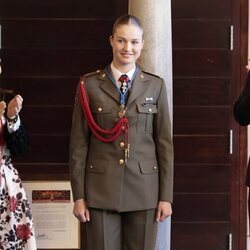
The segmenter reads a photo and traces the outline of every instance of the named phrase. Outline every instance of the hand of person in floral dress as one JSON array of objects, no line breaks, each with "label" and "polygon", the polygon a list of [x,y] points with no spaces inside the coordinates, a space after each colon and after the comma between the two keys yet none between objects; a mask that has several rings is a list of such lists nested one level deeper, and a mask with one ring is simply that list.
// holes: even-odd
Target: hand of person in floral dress
[{"label": "hand of person in floral dress", "polygon": [[23,99],[20,95],[16,95],[9,103],[7,109],[7,115],[8,119],[12,120],[13,119],[16,117],[21,110],[22,108]]},{"label": "hand of person in floral dress", "polygon": [[6,107],[6,103],[3,101],[1,101],[0,104],[0,117],[2,117],[4,115]]}]

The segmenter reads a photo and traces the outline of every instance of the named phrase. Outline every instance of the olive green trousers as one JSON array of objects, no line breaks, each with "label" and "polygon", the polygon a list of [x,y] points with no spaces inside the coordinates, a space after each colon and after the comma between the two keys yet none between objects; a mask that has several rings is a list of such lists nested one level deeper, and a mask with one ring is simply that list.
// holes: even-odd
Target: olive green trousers
[{"label": "olive green trousers", "polygon": [[130,212],[122,212],[120,213],[112,211],[102,210],[90,208],[90,222],[87,222],[87,240],[88,250],[154,250],[155,248],[157,229],[157,223],[155,219],[156,209],[149,210]]}]

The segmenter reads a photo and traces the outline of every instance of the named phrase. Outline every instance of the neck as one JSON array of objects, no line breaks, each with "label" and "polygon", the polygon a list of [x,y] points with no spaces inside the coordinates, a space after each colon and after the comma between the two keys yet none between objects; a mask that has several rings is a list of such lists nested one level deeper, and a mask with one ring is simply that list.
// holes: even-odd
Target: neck
[{"label": "neck", "polygon": [[133,69],[135,66],[135,64],[127,65],[120,65],[118,64],[113,61],[113,63],[112,61],[114,67],[118,70],[123,73],[126,73]]}]

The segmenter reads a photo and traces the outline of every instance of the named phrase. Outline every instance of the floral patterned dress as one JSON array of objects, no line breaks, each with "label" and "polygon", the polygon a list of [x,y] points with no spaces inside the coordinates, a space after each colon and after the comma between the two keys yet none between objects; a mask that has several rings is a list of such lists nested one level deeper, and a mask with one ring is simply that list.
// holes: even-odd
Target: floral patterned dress
[{"label": "floral patterned dress", "polygon": [[33,224],[31,211],[30,207],[25,191],[23,187],[17,171],[13,166],[10,159],[8,150],[4,147],[2,156],[0,162],[0,250],[37,250],[36,244]]}]

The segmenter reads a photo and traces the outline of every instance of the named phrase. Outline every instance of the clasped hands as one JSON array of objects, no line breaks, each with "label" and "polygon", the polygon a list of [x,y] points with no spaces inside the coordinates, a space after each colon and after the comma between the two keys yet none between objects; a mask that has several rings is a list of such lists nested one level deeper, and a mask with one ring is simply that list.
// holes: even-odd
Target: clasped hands
[{"label": "clasped hands", "polygon": [[7,111],[7,119],[9,120],[13,120],[18,114],[21,111],[22,107],[23,99],[20,95],[16,95],[7,105],[5,101],[1,101],[0,104],[0,117],[2,117]]}]

